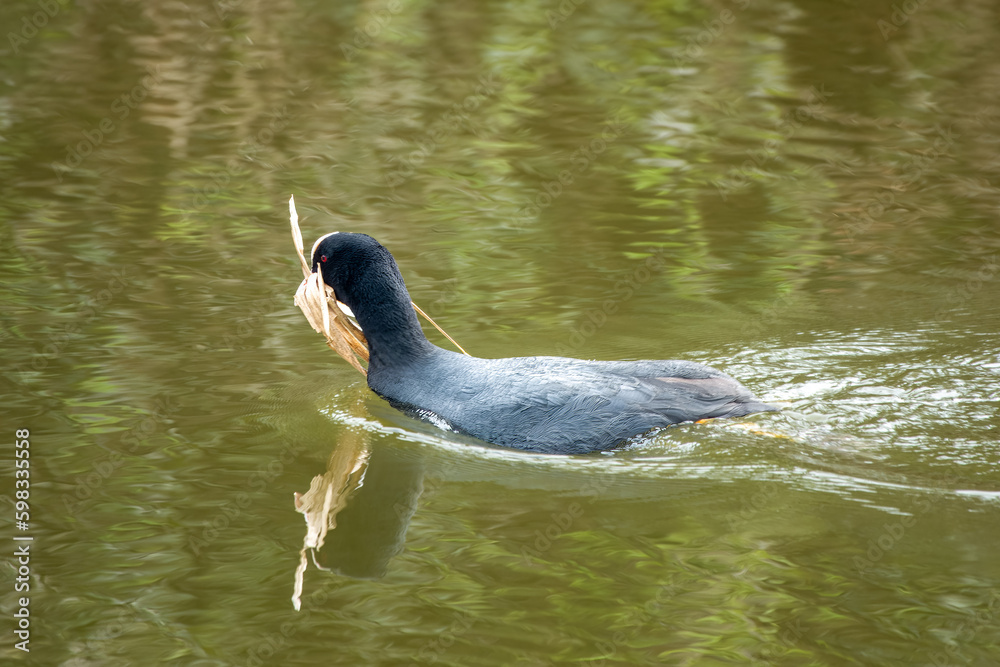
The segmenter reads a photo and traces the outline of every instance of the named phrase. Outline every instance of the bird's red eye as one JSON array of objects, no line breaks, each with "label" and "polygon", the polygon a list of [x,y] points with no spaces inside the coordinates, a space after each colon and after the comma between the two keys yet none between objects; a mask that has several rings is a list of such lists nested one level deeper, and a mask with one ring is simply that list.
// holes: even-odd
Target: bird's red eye
[{"label": "bird's red eye", "polygon": [[320,261],[324,263],[327,262],[327,257],[326,255],[322,255],[320,259]]}]

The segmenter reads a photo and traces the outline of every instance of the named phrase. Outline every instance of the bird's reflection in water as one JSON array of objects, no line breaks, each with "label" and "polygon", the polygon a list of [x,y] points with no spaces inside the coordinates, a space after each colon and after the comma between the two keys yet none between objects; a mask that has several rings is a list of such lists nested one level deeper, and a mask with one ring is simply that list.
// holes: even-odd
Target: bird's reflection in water
[{"label": "bird's reflection in water", "polygon": [[371,448],[364,433],[348,433],[340,440],[330,456],[326,472],[313,478],[308,491],[303,494],[295,493],[295,509],[304,515],[307,527],[299,566],[296,570],[293,603],[296,610],[300,608],[306,570],[310,560],[321,570],[355,578],[378,579],[385,575],[390,559],[404,549],[406,530],[422,490],[423,471],[419,461],[405,457],[393,447]]}]

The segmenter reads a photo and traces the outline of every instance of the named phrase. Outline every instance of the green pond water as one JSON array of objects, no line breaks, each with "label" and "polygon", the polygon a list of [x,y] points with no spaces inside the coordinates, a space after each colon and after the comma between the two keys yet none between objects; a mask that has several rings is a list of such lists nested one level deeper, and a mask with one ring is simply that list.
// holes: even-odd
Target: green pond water
[{"label": "green pond water", "polygon": [[[517,1],[39,2],[0,5],[0,302],[4,468],[3,664],[79,667],[133,665],[997,665],[1000,653],[1000,13],[993,2]],[[476,356],[558,355],[600,359],[688,359],[723,369],[784,411],[670,428],[617,451],[573,458],[499,450],[405,417],[368,391],[361,376],[326,347],[291,301],[301,276],[288,231],[287,199],[294,193],[306,242],[334,230],[368,232],[393,251],[415,301]],[[30,521],[16,526],[15,441],[19,429],[30,431]],[[30,654],[16,648],[17,610],[30,598]],[[19,591],[16,549],[30,544],[29,591]]]}]

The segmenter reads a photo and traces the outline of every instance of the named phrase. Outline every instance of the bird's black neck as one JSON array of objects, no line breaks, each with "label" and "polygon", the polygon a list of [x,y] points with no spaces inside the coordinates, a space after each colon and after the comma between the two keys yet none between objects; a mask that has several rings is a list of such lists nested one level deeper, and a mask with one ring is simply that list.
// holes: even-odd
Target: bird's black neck
[{"label": "bird's black neck", "polygon": [[411,302],[410,297],[396,266],[373,266],[359,275],[348,306],[352,309],[368,341],[370,357],[370,370],[385,367],[403,365],[429,353],[435,348],[424,336]]}]

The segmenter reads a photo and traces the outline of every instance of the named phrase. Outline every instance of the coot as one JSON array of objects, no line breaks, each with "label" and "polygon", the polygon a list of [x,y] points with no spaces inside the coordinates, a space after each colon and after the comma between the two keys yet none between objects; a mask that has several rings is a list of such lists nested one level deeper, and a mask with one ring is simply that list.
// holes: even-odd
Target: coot
[{"label": "coot", "polygon": [[573,454],[612,449],[634,436],[677,423],[719,417],[739,417],[755,412],[779,409],[760,400],[732,377],[708,366],[688,361],[590,361],[559,357],[477,358],[436,347],[424,337],[396,262],[388,250],[367,234],[333,233],[320,240],[311,259],[313,272],[320,270],[324,282],[333,289],[337,300],[350,307],[367,340],[370,357],[367,376],[368,386],[397,409],[445,428],[505,447],[542,453]]}]

